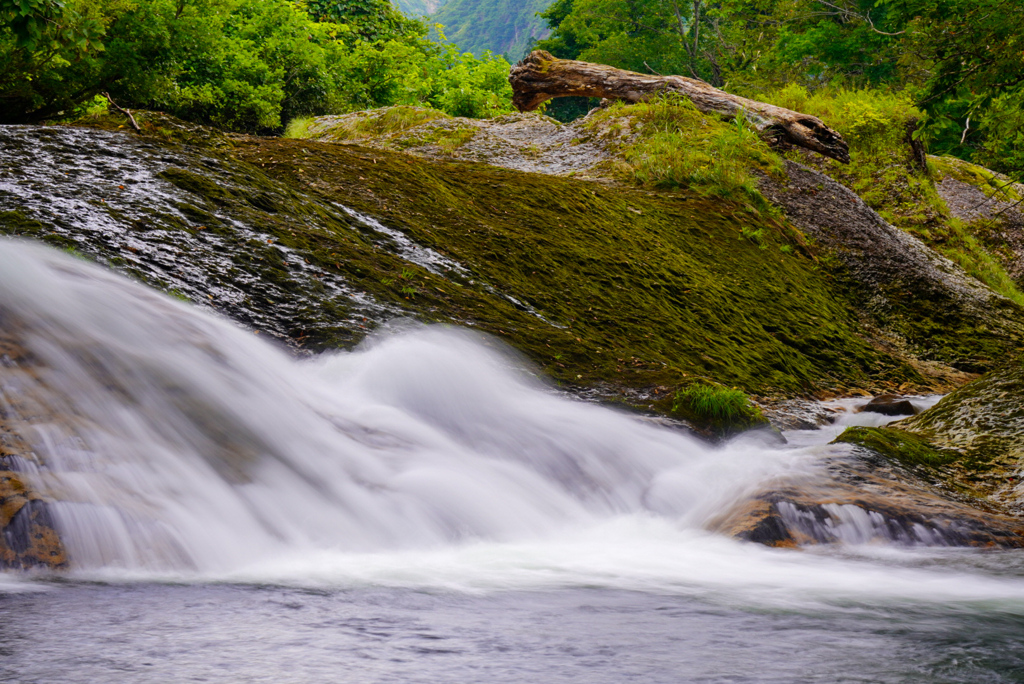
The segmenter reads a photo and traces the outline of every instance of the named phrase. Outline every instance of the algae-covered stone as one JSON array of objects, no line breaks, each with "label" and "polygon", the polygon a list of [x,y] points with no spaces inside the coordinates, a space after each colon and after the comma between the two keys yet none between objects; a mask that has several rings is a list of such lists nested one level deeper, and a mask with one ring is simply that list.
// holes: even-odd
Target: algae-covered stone
[{"label": "algae-covered stone", "polygon": [[836,440],[866,447],[876,453],[905,465],[928,467],[925,476],[940,483],[952,492],[987,500],[1015,514],[1024,514],[1024,486],[1020,483],[1024,472],[1024,368],[1016,360],[954,391],[929,410],[885,428],[849,428]]},{"label": "algae-covered stone", "polygon": [[960,456],[957,452],[949,450],[940,450],[923,438],[907,431],[889,427],[858,427],[847,428],[834,442],[841,443],[848,443],[868,448],[904,465],[939,467],[950,464]]},{"label": "algae-covered stone", "polygon": [[16,472],[0,471],[0,568],[25,568],[41,566],[57,569],[68,566],[68,559],[48,508],[48,503],[36,492],[26,486]]}]

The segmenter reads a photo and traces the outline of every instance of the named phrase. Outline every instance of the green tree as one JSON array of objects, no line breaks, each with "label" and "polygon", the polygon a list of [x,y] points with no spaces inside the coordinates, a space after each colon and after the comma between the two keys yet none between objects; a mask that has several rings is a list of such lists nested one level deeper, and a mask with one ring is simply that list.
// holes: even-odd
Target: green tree
[{"label": "green tree", "polygon": [[891,4],[907,24],[907,53],[904,61],[909,68],[923,75],[917,99],[927,115],[925,134],[934,149],[975,160],[1000,170],[1024,176],[1024,3],[1013,0],[903,0]]},{"label": "green tree", "polygon": [[289,0],[69,0],[67,7],[54,0],[25,0],[28,9],[35,24],[23,21],[21,5],[4,0],[0,35],[0,123],[27,122],[74,114],[101,92],[127,106],[162,110],[187,119],[241,131],[274,132],[291,118],[394,104],[430,105],[468,116],[489,116],[509,110],[511,92],[506,80],[509,64],[500,58],[460,55],[451,43],[428,41],[424,24],[401,17],[385,0],[347,0],[314,6],[321,19],[336,17],[338,22],[317,20],[304,6]]},{"label": "green tree", "polygon": [[0,0],[0,121],[21,122],[29,120],[27,113],[43,109],[50,115],[75,105],[79,97],[87,97],[92,94],[80,75],[92,70],[103,48],[102,40],[104,25],[86,3],[65,3],[60,0]]}]

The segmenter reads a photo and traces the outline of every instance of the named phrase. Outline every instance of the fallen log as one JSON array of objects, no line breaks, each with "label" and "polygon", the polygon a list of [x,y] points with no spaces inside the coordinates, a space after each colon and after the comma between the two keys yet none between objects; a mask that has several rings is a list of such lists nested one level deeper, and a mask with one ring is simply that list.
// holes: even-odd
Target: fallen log
[{"label": "fallen log", "polygon": [[568,96],[593,97],[638,102],[668,93],[677,93],[689,99],[699,111],[733,118],[742,113],[761,134],[767,138],[806,148],[844,163],[850,163],[848,145],[838,133],[813,116],[729,94],[702,81],[680,76],[652,76],[581,61],[559,59],[544,51],[535,51],[511,68],[509,80],[514,92],[513,103],[520,112],[533,111],[549,99]]}]

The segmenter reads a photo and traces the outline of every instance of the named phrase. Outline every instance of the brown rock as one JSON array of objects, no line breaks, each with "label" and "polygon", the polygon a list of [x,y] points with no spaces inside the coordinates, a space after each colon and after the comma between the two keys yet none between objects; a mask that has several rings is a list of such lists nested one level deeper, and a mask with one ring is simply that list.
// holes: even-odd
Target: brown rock
[{"label": "brown rock", "polygon": [[858,411],[877,413],[888,416],[906,416],[917,415],[920,411],[907,399],[896,395],[886,394],[874,397],[871,401],[857,408]]}]

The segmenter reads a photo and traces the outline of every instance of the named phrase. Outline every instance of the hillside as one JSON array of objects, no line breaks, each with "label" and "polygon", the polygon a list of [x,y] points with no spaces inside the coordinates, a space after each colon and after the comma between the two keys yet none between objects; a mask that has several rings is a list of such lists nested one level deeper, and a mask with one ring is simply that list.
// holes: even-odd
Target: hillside
[{"label": "hillside", "polygon": [[428,16],[434,13],[444,4],[444,0],[396,0],[394,4],[403,12],[413,17]]},{"label": "hillside", "polygon": [[432,21],[443,24],[446,36],[464,51],[468,51],[478,55],[488,50],[495,54],[506,54],[511,61],[516,61],[526,54],[534,40],[546,37],[549,32],[546,21],[535,15],[551,5],[551,0],[449,0],[431,17]]}]

